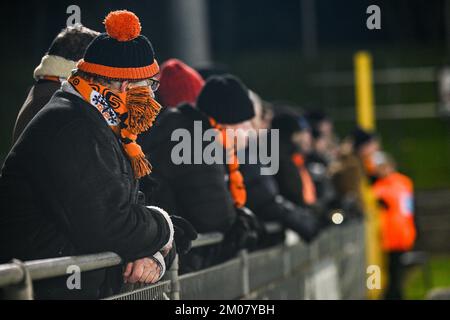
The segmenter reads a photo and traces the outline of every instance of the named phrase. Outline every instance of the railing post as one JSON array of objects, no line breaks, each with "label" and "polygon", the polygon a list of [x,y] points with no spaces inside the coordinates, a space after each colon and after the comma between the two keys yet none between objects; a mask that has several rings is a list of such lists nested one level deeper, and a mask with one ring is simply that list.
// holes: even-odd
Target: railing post
[{"label": "railing post", "polygon": [[179,269],[179,258],[178,253],[175,257],[173,262],[170,268],[168,273],[168,277],[171,283],[170,288],[171,288],[170,293],[170,299],[173,300],[180,300],[180,290],[179,273],[178,275]]},{"label": "railing post", "polygon": [[3,288],[3,298],[7,300],[33,300],[33,292],[32,281],[30,275],[23,262],[17,259],[13,259],[12,263],[16,265],[22,269],[23,273],[23,279],[19,283],[10,285]]},{"label": "railing post", "polygon": [[289,248],[284,242],[283,244],[282,250],[283,258],[283,276],[286,278],[288,278],[291,272],[291,257]]},{"label": "railing post", "polygon": [[243,296],[244,298],[248,296],[250,294],[249,265],[248,257],[248,253],[246,249],[244,249],[239,252],[240,259],[241,257],[242,269],[242,276]]}]

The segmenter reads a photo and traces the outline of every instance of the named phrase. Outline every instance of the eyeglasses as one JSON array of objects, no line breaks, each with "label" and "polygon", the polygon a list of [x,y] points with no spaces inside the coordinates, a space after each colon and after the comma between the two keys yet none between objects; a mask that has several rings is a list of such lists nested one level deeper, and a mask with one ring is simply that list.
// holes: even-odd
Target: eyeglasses
[{"label": "eyeglasses", "polygon": [[155,79],[151,78],[146,80],[147,84],[152,90],[153,92],[157,91],[160,85],[160,81],[159,81]]},{"label": "eyeglasses", "polygon": [[160,85],[160,81],[156,80],[157,79],[149,78],[151,79],[146,79],[141,81],[135,82],[129,84],[128,88],[140,86],[146,86],[150,87],[153,92],[157,91]]}]

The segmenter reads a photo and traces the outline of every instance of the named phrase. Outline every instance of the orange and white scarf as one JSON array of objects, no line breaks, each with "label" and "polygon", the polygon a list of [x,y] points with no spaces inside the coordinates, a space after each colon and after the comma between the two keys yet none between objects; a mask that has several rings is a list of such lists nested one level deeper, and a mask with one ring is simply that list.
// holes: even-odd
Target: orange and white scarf
[{"label": "orange and white scarf", "polygon": [[236,149],[233,141],[227,137],[226,129],[219,125],[213,118],[209,118],[210,124],[212,127],[219,131],[219,137],[220,141],[224,147],[228,157],[227,162],[229,174],[229,189],[234,202],[234,204],[237,208],[241,208],[245,205],[247,198],[247,194],[245,186],[243,177],[239,169],[239,165],[238,158],[236,154]]},{"label": "orange and white scarf", "polygon": [[81,96],[86,101],[96,108],[102,115],[110,127],[119,138],[126,153],[130,161],[136,180],[151,173],[151,165],[142,151],[141,147],[136,143],[137,135],[149,129],[152,125],[161,108],[160,104],[151,97],[150,89],[146,86],[132,88],[122,93],[113,92],[111,89],[97,83],[90,83],[78,76],[72,76],[67,80]]}]

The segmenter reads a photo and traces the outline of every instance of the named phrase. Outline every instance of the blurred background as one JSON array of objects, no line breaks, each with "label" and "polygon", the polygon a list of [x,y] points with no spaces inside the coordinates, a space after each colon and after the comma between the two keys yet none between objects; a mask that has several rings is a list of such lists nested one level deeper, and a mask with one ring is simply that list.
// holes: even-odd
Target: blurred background
[{"label": "blurred background", "polygon": [[[267,100],[288,101],[305,109],[324,109],[335,122],[338,133],[343,136],[355,126],[355,90],[353,56],[358,50],[367,50],[372,56],[377,131],[381,136],[384,148],[396,158],[400,170],[413,178],[417,189],[417,218],[420,235],[417,247],[433,254],[430,264],[432,286],[450,286],[450,108],[445,99],[449,94],[439,88],[441,78],[445,83],[445,66],[450,64],[450,0],[397,0],[391,1],[341,0],[285,0],[281,1],[249,0],[83,1],[61,1],[10,1],[2,4],[1,35],[2,42],[0,87],[3,102],[0,111],[0,162],[5,158],[11,146],[11,134],[17,114],[33,82],[32,73],[55,36],[65,26],[70,14],[66,13],[68,6],[75,4],[81,8],[81,21],[85,26],[103,32],[102,19],[112,9],[127,9],[135,12],[141,19],[143,33],[153,42],[159,62],[175,56],[197,68],[212,67],[231,72],[241,77],[248,86]],[[423,298],[426,282],[422,281],[423,269],[411,270],[407,282],[409,298]],[[370,30],[366,27],[367,7],[374,4],[381,8],[381,30]]]}]

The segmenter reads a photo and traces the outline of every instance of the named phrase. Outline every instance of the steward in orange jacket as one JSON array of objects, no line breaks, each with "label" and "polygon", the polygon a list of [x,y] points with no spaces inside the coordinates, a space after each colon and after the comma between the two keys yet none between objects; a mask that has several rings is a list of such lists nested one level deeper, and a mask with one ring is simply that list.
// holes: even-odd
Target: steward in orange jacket
[{"label": "steward in orange jacket", "polygon": [[408,251],[413,247],[416,236],[416,229],[414,224],[413,191],[413,184],[411,179],[404,175],[397,172],[393,172],[381,178],[376,181],[373,187],[374,192],[379,201],[383,205],[380,211],[381,217],[382,245],[384,250],[389,251]]},{"label": "steward in orange jacket", "polygon": [[382,238],[382,247],[388,253],[389,259],[389,282],[386,294],[386,299],[401,299],[402,276],[403,270],[401,259],[403,253],[412,249],[416,236],[416,230],[414,222],[413,181],[406,176],[395,171],[395,167],[394,162],[391,157],[382,152],[376,152],[374,155],[374,162],[378,178],[373,186],[374,193],[381,205],[380,212],[380,218]]}]

